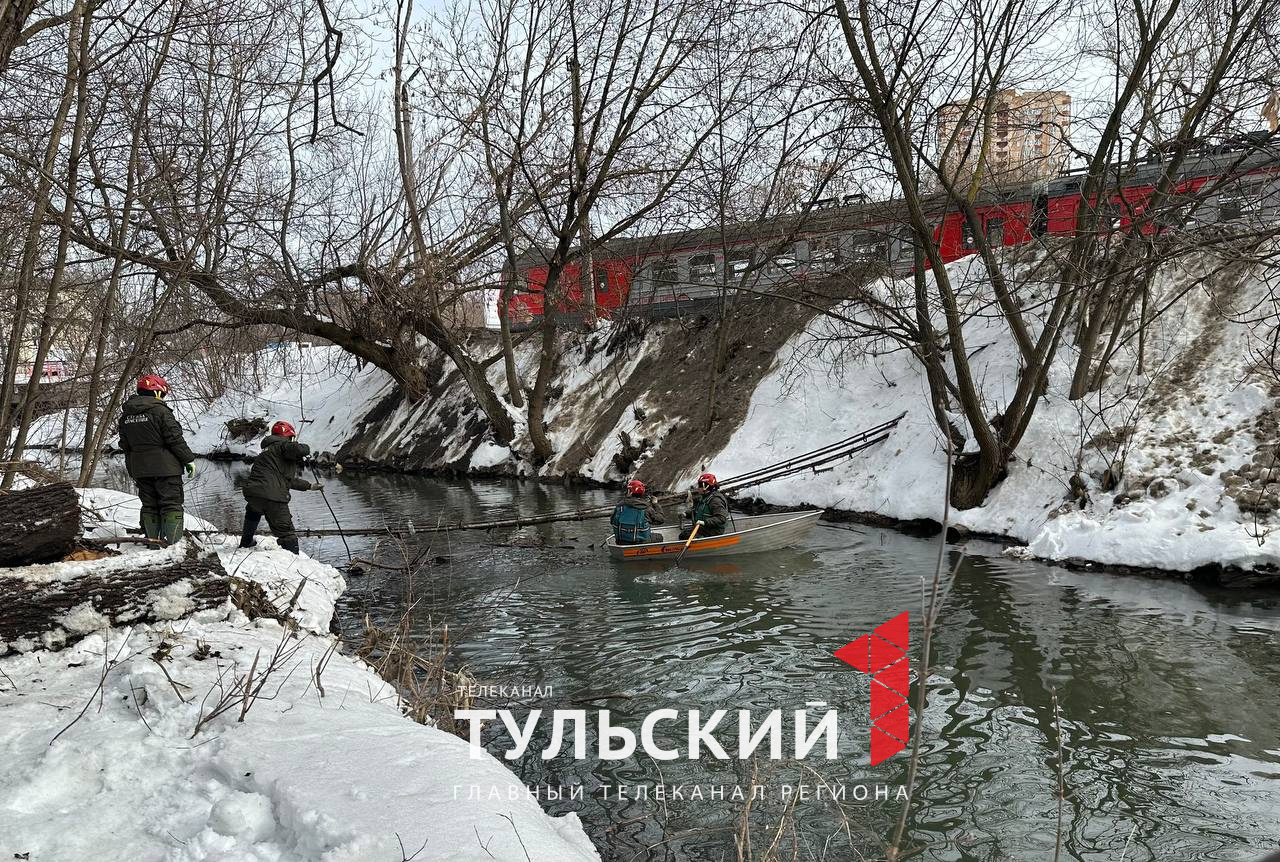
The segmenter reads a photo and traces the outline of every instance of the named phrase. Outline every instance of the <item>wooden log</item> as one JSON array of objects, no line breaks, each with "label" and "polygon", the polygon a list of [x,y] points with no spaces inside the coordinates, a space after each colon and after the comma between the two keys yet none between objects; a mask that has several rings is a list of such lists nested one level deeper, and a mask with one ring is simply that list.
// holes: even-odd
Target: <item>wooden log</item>
[{"label": "wooden log", "polygon": [[69,568],[68,576],[51,580],[43,577],[0,575],[0,653],[37,647],[58,648],[106,627],[178,619],[196,611],[220,607],[230,596],[230,580],[217,555],[179,561],[165,560],[155,564],[140,563],[136,554],[96,561]]},{"label": "wooden log", "polygon": [[0,568],[50,562],[62,559],[72,549],[81,529],[81,513],[78,495],[69,483],[60,482],[17,491],[0,494]]},{"label": "wooden log", "polygon": [[0,470],[6,472],[13,472],[31,479],[40,484],[50,484],[63,481],[62,477],[56,474],[37,462],[26,460],[18,460],[16,461],[0,461]]}]

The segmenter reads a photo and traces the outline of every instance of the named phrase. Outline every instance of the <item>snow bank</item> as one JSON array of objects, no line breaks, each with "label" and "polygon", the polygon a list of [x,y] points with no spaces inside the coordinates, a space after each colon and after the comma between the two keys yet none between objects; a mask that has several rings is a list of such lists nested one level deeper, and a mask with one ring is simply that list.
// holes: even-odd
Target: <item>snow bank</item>
[{"label": "snow bank", "polygon": [[350,436],[355,422],[395,387],[391,377],[374,366],[358,364],[355,358],[336,347],[301,348],[293,343],[256,353],[252,358],[257,385],[250,383],[245,391],[231,391],[214,401],[197,415],[187,442],[198,453],[225,452],[250,456],[258,454],[263,433],[238,437],[230,432],[226,423],[233,420],[258,419],[267,430],[275,421],[286,420],[298,429],[299,439],[309,444],[315,453],[336,452]]},{"label": "snow bank", "polygon": [[[7,770],[0,792],[0,856],[45,862],[95,860],[342,862],[400,859],[421,847],[420,860],[532,859],[538,862],[599,859],[574,815],[547,817],[513,774],[488,755],[475,760],[466,741],[403,717],[395,691],[360,661],[344,655],[326,630],[334,601],[345,585],[338,571],[278,549],[239,551],[233,538],[219,537],[214,544],[227,571],[262,584],[282,608],[306,582],[293,613],[296,629],[231,611],[204,612],[161,625],[101,631],[58,653],[37,651],[0,659],[0,758]],[[179,553],[178,549],[136,552],[111,560],[40,567],[43,577],[70,576],[88,565],[119,565],[131,556]],[[86,499],[109,503],[128,523],[128,502],[109,492],[89,491]],[[244,681],[251,672],[263,683],[244,714]]]},{"label": "snow bank", "polygon": [[[1007,473],[980,508],[948,513],[949,523],[1025,541],[1027,554],[1051,560],[1079,559],[1108,564],[1188,571],[1211,563],[1249,568],[1280,562],[1280,524],[1275,519],[1280,468],[1270,477],[1276,405],[1253,357],[1262,333],[1229,319],[1232,312],[1265,302],[1266,284],[1247,277],[1214,290],[1206,261],[1183,262],[1176,271],[1163,273],[1153,289],[1153,304],[1182,290],[1190,278],[1205,277],[1208,287],[1192,292],[1149,328],[1143,374],[1132,349],[1119,353],[1103,390],[1077,402],[1066,398],[1076,357],[1071,346],[1064,347],[1050,374],[1048,389]],[[919,365],[904,352],[833,357],[824,350],[833,331],[821,319],[790,341],[754,394],[747,419],[710,466],[718,475],[737,475],[831,443],[900,414],[906,415],[886,442],[820,473],[798,475],[753,489],[760,498],[776,504],[823,506],[907,519],[944,517],[947,450],[929,411],[927,382]],[[975,316],[965,331],[974,374],[992,416],[998,413],[1017,383],[1018,353],[1002,321]],[[953,279],[978,291],[975,302],[989,301],[980,264],[973,258],[951,265]],[[1088,494],[1083,506],[1068,493],[1071,477],[1078,475]],[[1109,468],[1122,477],[1114,488],[1106,475]],[[951,417],[963,429],[963,416]]]},{"label": "snow bank", "polygon": [[[523,417],[513,410],[518,435],[511,446],[498,445],[455,368],[438,356],[429,395],[416,403],[403,400],[389,375],[331,348],[280,347],[252,358],[260,383],[247,394],[227,394],[196,414],[181,406],[196,451],[256,455],[261,434],[232,434],[228,421],[289,419],[318,453],[397,468],[579,476],[613,483],[637,474],[655,488],[682,487],[705,468],[728,477],[792,458],[902,414],[888,441],[818,474],[799,475],[749,490],[770,503],[829,507],[905,519],[942,520],[947,455],[929,406],[928,385],[910,353],[864,342],[851,348],[842,325],[821,317],[785,317],[772,306],[749,325],[740,321],[715,406],[700,400],[709,384],[703,360],[716,335],[712,324],[659,322],[637,329],[567,333],[546,413],[557,457],[534,467]],[[1185,571],[1212,564],[1254,567],[1280,562],[1280,465],[1272,466],[1280,430],[1273,391],[1280,389],[1255,359],[1270,337],[1264,309],[1274,304],[1266,278],[1241,263],[1225,268],[1207,253],[1183,256],[1155,278],[1149,307],[1165,310],[1148,329],[1139,369],[1136,337],[1121,343],[1102,390],[1074,402],[1067,397],[1076,357],[1071,337],[1064,338],[1043,398],[1003,480],[980,508],[948,513],[950,523],[1019,540],[1033,556]],[[1020,358],[1004,322],[991,314],[990,282],[980,261],[969,257],[948,267],[969,312],[964,339],[988,417],[999,415],[1016,385]],[[517,368],[525,381],[533,380],[539,355],[536,337],[517,347]],[[1010,260],[1010,273],[1035,300],[1034,262]],[[704,433],[709,411],[732,412],[745,404],[745,416]],[[487,368],[497,392],[506,390],[502,362]],[[885,279],[867,288],[887,293],[902,287]],[[51,417],[41,431],[56,437],[62,419]],[[479,334],[476,352],[497,349]],[[720,403],[736,384],[734,405]],[[950,420],[966,431],[964,417],[957,413]],[[1068,493],[1074,482],[1087,499]]]},{"label": "snow bank", "polygon": [[[78,489],[82,511],[82,522],[85,536],[92,538],[104,538],[122,536],[128,529],[137,529],[140,523],[140,499],[134,495],[103,488]],[[200,532],[215,531],[217,527],[191,513],[185,513],[183,529]]]}]

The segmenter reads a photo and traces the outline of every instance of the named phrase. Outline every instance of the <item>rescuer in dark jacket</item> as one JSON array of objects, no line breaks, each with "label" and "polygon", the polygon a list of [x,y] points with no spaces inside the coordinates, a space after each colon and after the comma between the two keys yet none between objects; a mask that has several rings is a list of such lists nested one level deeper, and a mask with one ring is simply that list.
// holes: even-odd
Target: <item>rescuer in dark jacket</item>
[{"label": "rescuer in dark jacket", "polygon": [[728,498],[719,490],[717,478],[712,473],[704,473],[699,478],[690,508],[683,514],[691,521],[690,527],[683,529],[679,538],[687,539],[696,525],[701,524],[698,533],[698,537],[719,535],[724,532],[729,518]]},{"label": "rescuer in dark jacket", "polygon": [[246,507],[240,548],[252,548],[255,543],[253,536],[262,517],[266,517],[269,526],[282,548],[298,554],[299,545],[288,503],[291,498],[290,490],[320,490],[322,485],[304,480],[299,475],[303,460],[310,452],[309,446],[295,442],[296,432],[290,422],[278,421],[272,427],[271,434],[262,441],[262,453],[254,460],[249,476],[243,486]]},{"label": "rescuer in dark jacket", "polygon": [[140,525],[147,539],[173,544],[181,537],[184,518],[183,471],[193,477],[195,457],[185,441],[182,430],[169,407],[162,401],[171,389],[163,377],[149,373],[138,380],[136,394],[124,402],[118,426],[120,448],[125,452],[127,470],[136,485],[141,503]]},{"label": "rescuer in dark jacket", "polygon": [[620,500],[616,506],[611,521],[614,531],[616,544],[634,544],[651,541],[651,526],[664,524],[665,516],[659,504],[654,498],[646,496],[646,486],[638,480],[632,480],[627,483],[627,495]]}]

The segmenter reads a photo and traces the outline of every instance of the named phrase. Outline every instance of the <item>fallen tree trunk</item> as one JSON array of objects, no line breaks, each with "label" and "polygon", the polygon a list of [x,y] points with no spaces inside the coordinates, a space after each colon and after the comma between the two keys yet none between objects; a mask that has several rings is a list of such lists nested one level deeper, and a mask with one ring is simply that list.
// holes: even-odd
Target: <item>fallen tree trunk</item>
[{"label": "fallen tree trunk", "polygon": [[216,553],[201,558],[174,562],[169,559],[154,565],[139,564],[133,555],[98,561],[72,576],[52,581],[0,574],[0,654],[12,649],[57,648],[107,627],[178,619],[194,612],[219,607],[230,595],[229,578]]},{"label": "fallen tree trunk", "polygon": [[61,482],[0,494],[0,568],[58,561],[72,550],[81,528],[81,513],[78,496],[71,484]]}]

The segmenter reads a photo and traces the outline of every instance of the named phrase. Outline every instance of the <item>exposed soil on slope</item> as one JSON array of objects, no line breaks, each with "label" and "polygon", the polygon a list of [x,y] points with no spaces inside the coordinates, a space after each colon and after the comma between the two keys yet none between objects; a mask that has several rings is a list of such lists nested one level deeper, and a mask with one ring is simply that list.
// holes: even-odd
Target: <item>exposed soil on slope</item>
[{"label": "exposed soil on slope", "polygon": [[[555,462],[558,472],[578,474],[637,400],[643,399],[646,425],[662,424],[665,430],[656,442],[638,434],[631,437],[628,460],[641,461],[636,475],[654,488],[669,488],[708,454],[721,451],[746,417],[752,394],[772,365],[777,352],[818,313],[815,309],[779,298],[766,298],[740,303],[725,323],[728,328],[723,372],[716,377],[714,368],[719,321],[706,316],[663,325],[657,345],[652,344],[608,402],[599,404],[577,439]],[[645,326],[625,323],[618,336],[604,349],[624,351],[645,334]],[[621,474],[629,472],[629,464],[615,464]]]},{"label": "exposed soil on slope", "polygon": [[[406,403],[399,387],[393,389],[362,417],[350,437],[336,454],[336,461],[348,463],[375,464],[396,469],[414,470],[426,468],[448,471],[461,469],[490,429],[489,422],[467,391],[460,373],[438,353],[427,373],[434,382],[424,398],[416,403]],[[454,444],[461,438],[466,440],[465,451],[459,452]],[[396,416],[403,408],[410,411],[409,416]]]}]

